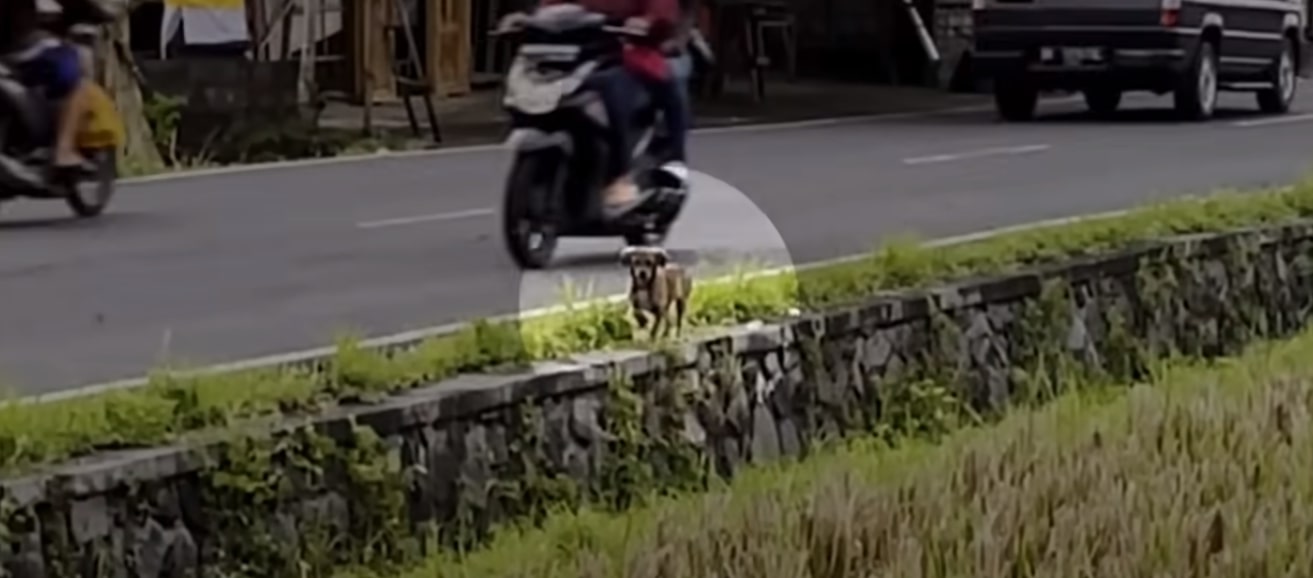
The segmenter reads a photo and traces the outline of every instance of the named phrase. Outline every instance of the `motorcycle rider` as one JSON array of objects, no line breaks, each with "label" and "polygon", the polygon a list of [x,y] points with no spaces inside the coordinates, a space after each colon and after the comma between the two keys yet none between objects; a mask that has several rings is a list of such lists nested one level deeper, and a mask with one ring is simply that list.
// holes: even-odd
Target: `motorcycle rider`
[{"label": "motorcycle rider", "polygon": [[630,67],[650,96],[656,109],[662,112],[670,142],[670,157],[662,168],[683,181],[687,179],[686,154],[687,136],[691,122],[689,97],[687,89],[692,63],[688,50],[696,24],[696,14],[691,0],[678,0],[679,15],[668,38],[658,45],[662,61],[658,62],[656,53],[644,54],[637,59],[631,58],[632,63]]},{"label": "motorcycle rider", "polygon": [[[54,131],[54,149],[50,164],[56,178],[75,176],[77,171],[83,170],[87,162],[76,149],[76,135],[88,112],[87,96],[90,89],[78,49],[55,34],[42,28],[38,0],[0,0],[0,57],[13,66],[21,81],[31,88],[39,88],[56,113]],[[110,13],[94,0],[55,0],[60,12],[56,32],[66,32],[77,25],[105,23],[111,19]]]},{"label": "motorcycle rider", "polygon": [[663,47],[671,77],[669,82],[649,84],[648,89],[653,94],[658,106],[663,110],[671,145],[671,160],[663,167],[683,180],[687,179],[687,137],[691,122],[691,104],[688,85],[693,71],[692,46],[695,40],[699,4],[697,0],[678,0],[681,17],[674,35]]},{"label": "motorcycle rider", "polygon": [[[611,19],[624,20],[627,27],[647,32],[643,39],[626,44],[623,67],[596,76],[592,81],[604,102],[610,127],[609,144],[615,154],[611,154],[607,174],[609,182],[604,194],[604,212],[611,218],[619,218],[645,201],[633,180],[630,155],[625,154],[633,144],[629,123],[633,117],[632,107],[638,96],[634,90],[644,88],[657,88],[653,96],[656,105],[667,109],[678,105],[677,90],[661,47],[674,38],[680,19],[678,0],[540,0],[540,6],[568,3],[577,4],[587,10],[605,15]],[[678,131],[672,130],[679,156],[683,160],[683,138]],[[683,118],[676,114],[676,122]]]}]

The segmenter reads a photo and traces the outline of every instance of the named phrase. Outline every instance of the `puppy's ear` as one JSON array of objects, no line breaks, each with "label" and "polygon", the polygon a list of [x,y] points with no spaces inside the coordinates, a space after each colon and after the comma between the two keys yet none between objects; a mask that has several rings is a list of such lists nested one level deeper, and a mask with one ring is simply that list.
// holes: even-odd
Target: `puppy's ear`
[{"label": "puppy's ear", "polygon": [[669,255],[665,249],[660,248],[655,250],[654,251],[654,256],[657,266],[662,267],[666,266],[670,262]]}]

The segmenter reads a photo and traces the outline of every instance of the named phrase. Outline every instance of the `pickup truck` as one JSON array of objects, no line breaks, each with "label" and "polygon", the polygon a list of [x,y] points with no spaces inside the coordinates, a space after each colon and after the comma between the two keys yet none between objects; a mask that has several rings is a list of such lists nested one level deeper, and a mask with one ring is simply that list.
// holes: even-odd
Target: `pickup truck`
[{"label": "pickup truck", "polygon": [[993,84],[996,109],[1004,120],[1021,121],[1033,118],[1040,93],[1050,91],[1082,92],[1089,110],[1103,116],[1117,110],[1126,91],[1172,94],[1176,111],[1184,118],[1203,121],[1214,116],[1219,90],[1255,92],[1260,110],[1277,115],[1290,111],[1299,77],[1307,77],[1309,36],[1306,16],[1310,0],[973,0],[973,69],[980,78]]}]

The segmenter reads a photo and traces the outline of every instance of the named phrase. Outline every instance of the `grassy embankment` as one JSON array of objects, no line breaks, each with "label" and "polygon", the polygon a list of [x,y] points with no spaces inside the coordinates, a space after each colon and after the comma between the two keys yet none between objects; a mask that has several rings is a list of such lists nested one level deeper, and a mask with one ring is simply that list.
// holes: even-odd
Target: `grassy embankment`
[{"label": "grassy embankment", "polygon": [[893,448],[865,440],[819,454],[804,462],[755,469],[708,494],[668,498],[620,515],[592,511],[554,515],[539,529],[507,530],[486,548],[462,558],[444,553],[395,578],[707,578],[1032,577],[1313,577],[1313,560],[1306,546],[1313,541],[1313,428],[1313,331],[1291,341],[1258,345],[1240,357],[1211,363],[1161,363],[1150,382],[1133,387],[1077,390],[1042,408],[1016,411],[993,425],[957,431],[937,443],[911,442]]},{"label": "grassy embankment", "polygon": [[[341,402],[373,399],[464,372],[483,370],[586,351],[635,344],[633,328],[623,304],[580,305],[563,313],[516,323],[478,323],[459,333],[430,340],[413,352],[388,359],[344,341],[328,372],[314,374],[280,371],[255,371],[218,375],[185,375],[160,370],[144,388],[33,405],[9,404],[0,407],[0,472],[11,472],[105,449],[158,445],[197,431],[227,427],[239,421],[278,413],[305,413]],[[1115,250],[1170,235],[1219,231],[1313,217],[1313,181],[1265,192],[1229,193],[1148,206],[1121,216],[1007,234],[971,243],[929,249],[907,239],[882,246],[867,259],[790,274],[751,278],[741,275],[721,284],[701,283],[690,306],[691,325],[704,328],[782,316],[795,307],[806,311],[869,297],[875,291],[923,285],[951,278],[999,272],[1071,257]]]}]

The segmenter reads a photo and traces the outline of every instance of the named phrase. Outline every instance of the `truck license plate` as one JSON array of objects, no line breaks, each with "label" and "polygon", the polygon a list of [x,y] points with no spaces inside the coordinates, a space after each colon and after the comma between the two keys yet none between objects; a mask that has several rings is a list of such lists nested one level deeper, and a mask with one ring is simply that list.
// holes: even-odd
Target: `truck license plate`
[{"label": "truck license plate", "polygon": [[1066,64],[1079,64],[1089,62],[1102,62],[1102,53],[1100,49],[1089,47],[1045,47],[1041,49],[1041,60],[1045,62],[1050,62],[1059,61]]}]

